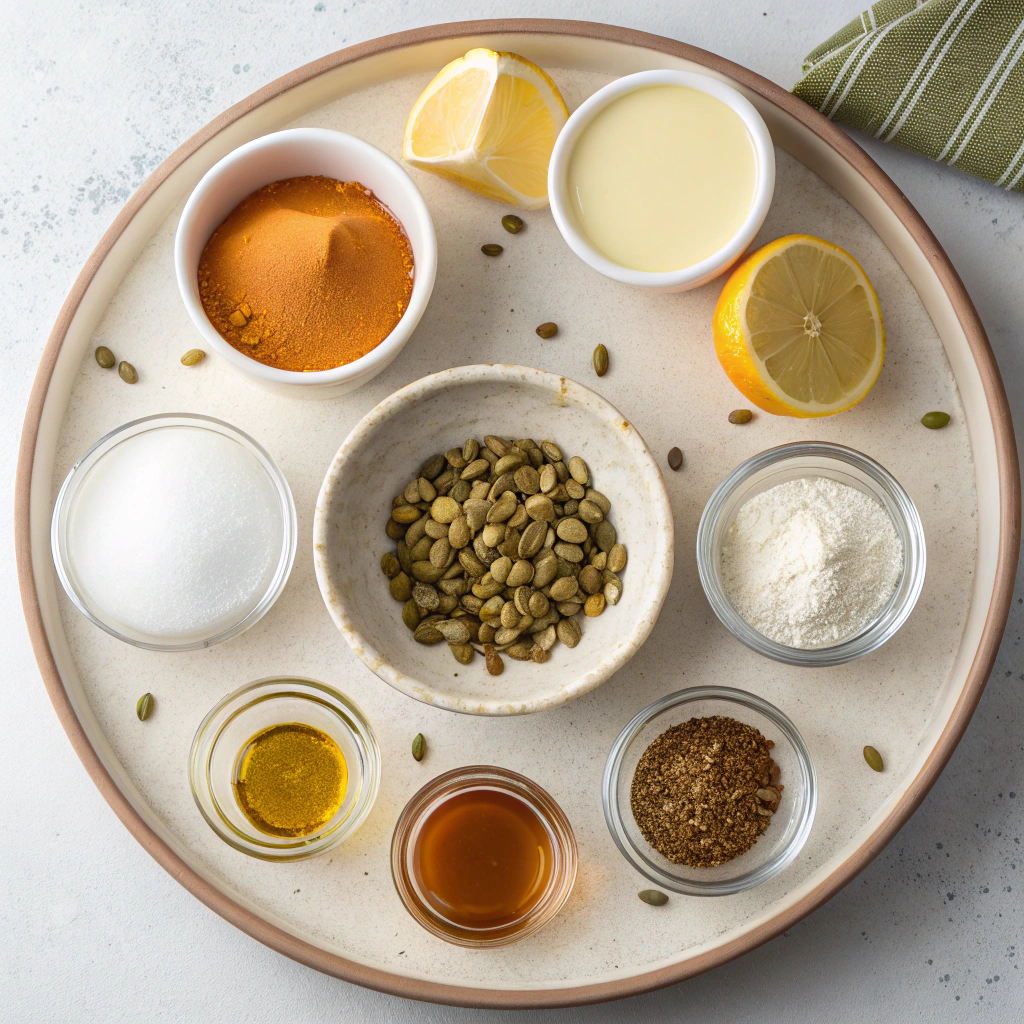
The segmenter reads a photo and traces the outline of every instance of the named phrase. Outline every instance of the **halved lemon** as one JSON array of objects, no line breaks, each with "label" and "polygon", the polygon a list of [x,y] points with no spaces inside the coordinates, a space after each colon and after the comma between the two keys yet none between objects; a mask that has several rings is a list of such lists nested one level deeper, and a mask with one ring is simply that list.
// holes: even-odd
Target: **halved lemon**
[{"label": "halved lemon", "polygon": [[417,168],[439,174],[475,192],[524,209],[538,209],[547,205],[547,168],[555,140],[569,113],[553,81],[541,68],[519,55],[477,47],[444,67],[416,101],[407,119],[403,142],[403,159]]},{"label": "halved lemon", "polygon": [[733,384],[753,403],[770,414],[817,418],[847,410],[861,400],[876,382],[884,359],[885,331],[877,296],[865,272],[850,254],[834,244],[809,235],[787,235],[764,246],[743,261],[731,275],[717,302],[713,322],[716,355]]}]

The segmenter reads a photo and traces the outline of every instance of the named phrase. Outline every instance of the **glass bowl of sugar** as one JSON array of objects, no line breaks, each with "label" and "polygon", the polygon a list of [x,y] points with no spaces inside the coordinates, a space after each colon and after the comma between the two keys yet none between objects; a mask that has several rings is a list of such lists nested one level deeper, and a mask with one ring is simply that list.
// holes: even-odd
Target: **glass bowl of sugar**
[{"label": "glass bowl of sugar", "polygon": [[920,594],[925,577],[926,549],[922,523],[912,500],[896,479],[873,459],[848,447],[822,442],[799,442],[761,452],[731,472],[714,491],[703,512],[697,535],[697,563],[702,584],[713,611],[730,632],[750,648],[777,661],[800,666],[833,666],[861,657],[887,642],[908,618]]},{"label": "glass bowl of sugar", "polygon": [[285,586],[295,558],[297,534],[296,513],[289,485],[269,454],[249,436],[224,422],[202,415],[181,413],[150,416],[123,425],[100,439],[72,468],[58,494],[52,519],[51,543],[56,572],[71,601],[91,621],[118,639],[149,650],[182,651],[209,647],[245,631],[266,614]]}]

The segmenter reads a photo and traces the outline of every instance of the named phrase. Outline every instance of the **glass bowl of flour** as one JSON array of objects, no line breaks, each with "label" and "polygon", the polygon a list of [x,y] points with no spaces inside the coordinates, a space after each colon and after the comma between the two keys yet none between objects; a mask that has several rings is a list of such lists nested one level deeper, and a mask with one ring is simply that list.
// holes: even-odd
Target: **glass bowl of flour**
[{"label": "glass bowl of flour", "polygon": [[184,413],[151,416],[131,422],[102,437],[71,469],[56,500],[51,529],[52,552],[58,576],[71,601],[90,620],[118,639],[149,650],[182,651],[211,646],[243,632],[264,616],[282,592],[294,562],[297,536],[296,513],[289,485],[269,454],[247,434],[213,417]]},{"label": "glass bowl of flour", "polygon": [[870,653],[891,638],[908,618],[920,594],[926,570],[925,538],[920,517],[907,492],[888,471],[864,454],[842,446],[821,442],[799,442],[761,452],[731,472],[711,495],[698,527],[697,556],[700,578],[710,604],[721,622],[748,647],[775,660],[795,665],[820,666],[840,664]]}]

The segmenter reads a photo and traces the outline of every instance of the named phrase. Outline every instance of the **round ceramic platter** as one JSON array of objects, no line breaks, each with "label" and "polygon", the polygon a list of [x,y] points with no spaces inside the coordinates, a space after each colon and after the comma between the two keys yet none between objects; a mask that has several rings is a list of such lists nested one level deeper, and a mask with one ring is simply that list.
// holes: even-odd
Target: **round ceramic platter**
[{"label": "round ceramic platter", "polygon": [[[57,712],[92,778],[131,833],[194,895],[255,938],[318,970],[404,996],[480,1006],[564,1005],[624,996],[686,978],[755,947],[827,900],[877,853],[916,807],[949,757],[979,699],[1005,624],[1019,542],[1019,480],[1009,412],[991,351],[970,300],[933,236],[896,188],[851,140],[799,100],[743,68],[677,41],[582,22],[501,21],[421,29],[350,48],[299,69],[229,110],[173,154],[128,203],[81,272],[52,332],[29,405],[19,467],[17,541],[25,612],[43,676]],[[190,189],[213,163],[240,144],[272,130],[307,125],[346,130],[398,157],[405,113],[441,65],[478,45],[521,52],[551,72],[571,109],[614,76],[652,68],[701,69],[734,82],[762,112],[777,146],[779,183],[760,242],[791,231],[821,234],[853,252],[877,286],[888,329],[888,355],[879,383],[864,402],[842,416],[809,422],[758,415],[748,427],[727,424],[727,411],[744,403],[716,365],[709,320],[721,282],[684,294],[649,296],[601,278],[570,253],[546,211],[526,215],[527,229],[514,239],[499,228],[504,208],[433,177],[413,172],[435,219],[440,265],[432,301],[412,341],[388,369],[356,392],[335,401],[312,402],[267,395],[214,357],[186,370],[178,357],[199,341],[177,294],[172,261],[174,227]],[[676,567],[669,597],[646,645],[612,680],[574,702],[534,715],[506,718],[465,717],[419,703],[388,687],[358,660],[330,621],[313,576],[312,521],[318,488],[338,446],[362,415],[399,387],[447,366],[496,361],[535,365],[599,389],[636,426],[660,460],[674,444],[685,453],[682,470],[666,473],[675,522]],[[290,582],[272,612],[245,635],[206,651],[167,655],[131,648],[88,623],[59,592],[49,552],[49,522],[56,489],[75,460],[106,431],[143,414],[183,411],[213,414],[252,434],[271,452],[292,485],[299,516],[300,550]],[[714,618],[698,582],[693,545],[700,512],[719,479],[748,456],[782,442],[811,438],[841,442],[875,457],[904,484],[921,513],[928,542],[928,575],[918,607],[902,631],[878,653],[841,667],[813,672],[769,662],[741,646]],[[601,769],[612,740],[636,711],[676,688],[713,683],[749,688],[789,714],[806,738],[820,777],[820,804],[810,841],[782,875],[746,894],[714,899],[674,897],[665,908],[650,908],[635,897],[648,884],[620,857],[604,825],[600,799]],[[324,857],[293,864],[264,864],[227,848],[207,827],[193,803],[185,771],[191,739],[203,716],[228,690],[273,673],[314,677],[349,693],[374,723],[383,751],[383,783],[374,811],[354,839]],[[394,822],[413,791],[442,771],[474,762],[501,765],[533,777],[561,803],[580,841],[580,872],[574,893],[557,920],[522,943],[490,952],[456,948],[420,930],[401,907],[389,876],[388,849]],[[100,342],[138,367],[140,383],[128,388],[91,358]],[[942,432],[921,429],[918,418],[929,409],[947,409],[953,422]],[[612,369],[598,381],[589,365],[597,342],[608,345]],[[871,773],[860,754],[867,742],[884,752],[886,771]],[[153,691],[157,710],[143,725],[134,714],[142,691]],[[419,764],[409,756],[410,740],[420,730],[428,737],[429,755]],[[542,342],[533,329],[547,319],[561,326],[557,338]],[[480,244],[503,242],[501,259],[481,257]],[[380,493],[390,498],[405,470],[396,467]]]}]

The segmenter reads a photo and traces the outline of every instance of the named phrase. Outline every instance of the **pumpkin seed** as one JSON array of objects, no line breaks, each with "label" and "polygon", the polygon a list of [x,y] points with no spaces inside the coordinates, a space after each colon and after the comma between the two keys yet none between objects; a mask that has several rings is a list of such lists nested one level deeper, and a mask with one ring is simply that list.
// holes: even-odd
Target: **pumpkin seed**
[{"label": "pumpkin seed", "polygon": [[136,710],[137,716],[140,721],[144,721],[149,717],[152,712],[154,701],[152,694],[148,692],[138,699]]},{"label": "pumpkin seed", "polygon": [[563,455],[559,446],[552,441],[548,440],[542,440],[540,444],[541,449],[544,456],[551,464],[563,461]]},{"label": "pumpkin seed", "polygon": [[589,480],[589,471],[583,459],[578,456],[575,456],[570,459],[567,467],[571,478],[580,484],[585,486]]},{"label": "pumpkin seed", "polygon": [[105,346],[98,346],[94,352],[95,359],[99,366],[105,369],[112,368],[115,364],[115,357],[111,350]]},{"label": "pumpkin seed", "polygon": [[428,611],[433,611],[438,608],[439,600],[439,596],[436,589],[432,586],[418,581],[413,587],[412,592],[412,598],[418,606]]},{"label": "pumpkin seed", "polygon": [[535,494],[541,490],[540,483],[540,476],[537,470],[530,465],[522,465],[514,472],[514,480],[516,489],[521,492],[527,495]]},{"label": "pumpkin seed", "polygon": [[495,435],[485,435],[484,440],[484,446],[498,458],[503,457],[511,452],[512,446],[506,440]]},{"label": "pumpkin seed", "polygon": [[599,344],[595,349],[593,355],[593,363],[597,376],[602,377],[606,374],[609,367],[609,361],[608,350],[603,344]]},{"label": "pumpkin seed", "polygon": [[433,583],[438,581],[444,575],[445,569],[434,566],[429,560],[417,560],[412,563],[411,576],[420,582],[429,583]]},{"label": "pumpkin seed", "polygon": [[525,559],[521,559],[515,562],[505,581],[507,586],[514,587],[518,587],[528,584],[533,578],[535,570],[531,562]]},{"label": "pumpkin seed", "polygon": [[394,553],[388,552],[383,555],[380,563],[382,571],[388,579],[392,579],[401,572],[401,565]]},{"label": "pumpkin seed", "polygon": [[492,577],[505,585],[513,566],[513,559],[507,556],[502,556],[491,563],[490,570]]},{"label": "pumpkin seed", "polygon": [[451,644],[449,645],[453,655],[458,662],[463,665],[468,665],[473,659],[475,655],[475,651],[471,644],[467,643],[465,644]]},{"label": "pumpkin seed", "polygon": [[617,573],[622,571],[626,566],[628,557],[626,548],[623,544],[616,542],[607,554],[607,568],[612,572]]},{"label": "pumpkin seed", "polygon": [[541,494],[535,494],[528,497],[524,503],[528,515],[535,520],[547,522],[553,522],[555,517],[554,506],[552,501],[548,496]]},{"label": "pumpkin seed", "polygon": [[544,594],[539,591],[534,591],[530,596],[528,602],[529,613],[536,619],[542,618],[548,613],[550,605],[549,600]]},{"label": "pumpkin seed", "polygon": [[435,623],[427,621],[423,621],[417,627],[414,632],[414,640],[419,643],[426,645],[436,645],[444,640],[443,634],[437,629]]},{"label": "pumpkin seed", "polygon": [[503,252],[503,248],[501,245],[493,243],[488,243],[481,246],[481,252],[486,255],[491,257],[495,257],[499,255]]},{"label": "pumpkin seed", "polygon": [[603,594],[607,604],[615,606],[621,598],[622,590],[622,582],[616,578],[605,583],[603,589]]},{"label": "pumpkin seed", "polygon": [[597,504],[587,499],[583,499],[579,504],[578,513],[580,519],[589,524],[595,524],[601,522],[604,518],[604,514]]},{"label": "pumpkin seed", "polygon": [[448,541],[451,547],[457,550],[465,547],[470,541],[470,529],[466,515],[461,515],[450,524],[448,532]]},{"label": "pumpkin seed", "polygon": [[449,619],[436,624],[436,628],[450,645],[467,644],[471,638],[471,631],[467,624],[458,619]]},{"label": "pumpkin seed", "polygon": [[567,518],[559,521],[556,527],[556,536],[563,541],[578,545],[583,543],[588,537],[586,526],[578,519],[572,518]]},{"label": "pumpkin seed", "polygon": [[610,552],[611,548],[615,545],[617,538],[615,527],[606,519],[596,525],[594,532],[594,541],[600,549],[605,552]]},{"label": "pumpkin seed", "polygon": [[604,584],[601,573],[590,564],[581,570],[578,580],[579,587],[589,595],[595,594],[601,589]]},{"label": "pumpkin seed", "polygon": [[487,459],[480,457],[470,462],[461,472],[460,477],[463,480],[473,480],[486,474],[490,471],[490,463]]},{"label": "pumpkin seed", "polygon": [[408,525],[420,518],[422,513],[415,505],[401,505],[393,509],[391,515],[393,520],[398,523]]},{"label": "pumpkin seed", "polygon": [[667,458],[670,468],[675,471],[679,470],[682,465],[683,457],[681,450],[677,447],[673,447],[669,452]]},{"label": "pumpkin seed", "polygon": [[536,329],[536,334],[543,339],[547,340],[555,336],[558,332],[558,327],[556,323],[552,322],[546,322],[539,325]]},{"label": "pumpkin seed", "polygon": [[426,748],[425,739],[422,733],[418,733],[412,742],[411,751],[413,757],[417,762],[422,761]]},{"label": "pumpkin seed", "polygon": [[408,601],[412,595],[412,583],[410,577],[403,571],[391,579],[389,587],[391,595],[395,600],[403,602]]},{"label": "pumpkin seed", "polygon": [[556,631],[557,637],[566,647],[573,648],[579,644],[582,634],[581,629],[578,622],[573,618],[562,618],[556,626]]},{"label": "pumpkin seed", "polygon": [[863,752],[864,759],[871,768],[877,772],[882,772],[884,767],[883,760],[878,751],[872,746],[869,745],[864,747]]},{"label": "pumpkin seed", "polygon": [[604,611],[606,603],[606,599],[603,593],[593,593],[586,600],[583,607],[584,614],[589,617],[597,617]]},{"label": "pumpkin seed", "polygon": [[735,424],[745,424],[751,421],[753,417],[752,412],[748,409],[737,409],[730,412],[728,416],[728,422]]},{"label": "pumpkin seed", "polygon": [[528,460],[526,455],[522,451],[514,450],[507,455],[500,458],[494,467],[494,471],[499,477],[503,477],[506,473],[511,475],[506,485],[505,490],[510,489],[514,484],[514,477],[511,476],[515,470],[524,465]]},{"label": "pumpkin seed", "polygon": [[559,578],[551,585],[550,592],[551,601],[562,602],[569,600],[578,591],[578,584],[576,578],[570,575]]},{"label": "pumpkin seed", "polygon": [[501,222],[504,229],[511,234],[517,234],[524,228],[524,223],[522,219],[516,215],[512,214],[507,214],[502,217]]},{"label": "pumpkin seed", "polygon": [[527,661],[532,660],[534,645],[532,640],[523,639],[511,644],[504,653],[516,660],[523,661]]},{"label": "pumpkin seed", "polygon": [[937,411],[930,411],[923,415],[920,422],[926,427],[930,429],[941,429],[948,425],[951,417],[948,413]]},{"label": "pumpkin seed", "polygon": [[520,538],[517,554],[521,558],[532,558],[540,551],[547,533],[547,526],[543,521],[533,520],[527,525]]},{"label": "pumpkin seed", "polygon": [[479,452],[479,442],[474,438],[470,438],[462,445],[462,457],[466,465],[475,460]]},{"label": "pumpkin seed", "polygon": [[437,522],[445,524],[450,524],[461,515],[462,510],[458,502],[451,498],[446,496],[436,498],[431,505],[430,512],[432,518]]},{"label": "pumpkin seed", "polygon": [[402,617],[404,624],[411,630],[415,630],[421,621],[422,615],[420,607],[411,597],[403,606]]},{"label": "pumpkin seed", "polygon": [[560,558],[572,563],[577,563],[581,562],[584,556],[582,548],[576,544],[563,542],[559,542],[554,545],[554,553]]},{"label": "pumpkin seed", "polygon": [[506,603],[503,597],[499,595],[495,595],[483,602],[482,606],[479,610],[479,616],[482,621],[486,622],[492,619],[498,618]]},{"label": "pumpkin seed", "polygon": [[658,890],[649,889],[639,892],[638,896],[640,900],[651,906],[665,906],[669,901],[669,897],[664,893]]},{"label": "pumpkin seed", "polygon": [[492,644],[484,644],[485,662],[488,673],[493,676],[497,676],[503,673],[504,667],[504,663]]},{"label": "pumpkin seed", "polygon": [[132,364],[122,360],[118,366],[118,373],[120,377],[125,383],[132,384],[137,383],[139,378],[136,370]]},{"label": "pumpkin seed", "polygon": [[[196,365],[202,361],[205,357],[205,351],[200,349],[191,349],[182,355],[180,360],[181,364],[188,367]],[[111,354],[111,359],[113,358]]]},{"label": "pumpkin seed", "polygon": [[452,549],[449,540],[445,536],[434,541],[430,549],[428,557],[431,564],[437,567],[446,569],[451,563]]},{"label": "pumpkin seed", "polygon": [[439,454],[435,454],[424,461],[420,468],[418,475],[424,477],[429,480],[434,481],[441,474],[445,467],[445,457]]}]

